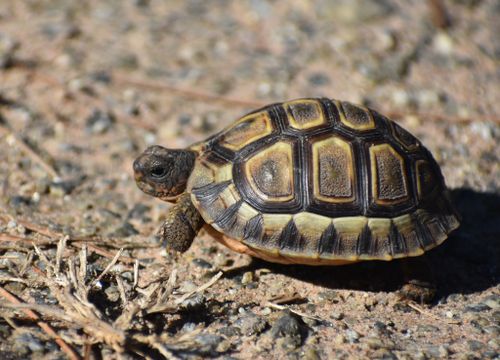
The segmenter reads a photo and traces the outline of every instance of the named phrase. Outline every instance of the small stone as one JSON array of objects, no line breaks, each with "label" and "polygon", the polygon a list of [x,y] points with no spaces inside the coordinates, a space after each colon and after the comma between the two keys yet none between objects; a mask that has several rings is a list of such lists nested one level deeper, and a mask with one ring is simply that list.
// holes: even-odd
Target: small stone
[{"label": "small stone", "polygon": [[487,306],[491,309],[495,310],[500,309],[500,295],[494,294],[493,295],[487,296],[482,302],[483,304]]},{"label": "small stone", "polygon": [[341,345],[345,343],[346,341],[345,337],[341,334],[337,334],[334,339],[334,343],[337,345]]},{"label": "small stone", "polygon": [[241,283],[244,285],[246,285],[250,283],[254,280],[252,272],[245,272],[242,277]]},{"label": "small stone", "polygon": [[397,45],[397,39],[395,33],[386,29],[383,30],[376,33],[376,35],[377,47],[385,51],[390,51],[395,49]]},{"label": "small stone", "polygon": [[391,335],[391,331],[389,330],[387,325],[380,321],[375,321],[374,325],[373,323],[373,328],[375,329],[376,333],[380,335],[389,336]]},{"label": "small stone", "polygon": [[417,325],[417,332],[428,333],[432,333],[439,332],[439,328],[435,326],[427,324]]},{"label": "small stone", "polygon": [[119,300],[120,299],[120,295],[119,291],[117,287],[113,285],[109,286],[104,292],[105,293],[108,300],[112,302],[115,302]]},{"label": "small stone", "polygon": [[13,349],[15,349],[16,353],[26,355],[30,352],[40,352],[44,350],[44,347],[41,341],[36,337],[29,333],[23,333],[16,336],[13,342]]},{"label": "small stone", "polygon": [[495,325],[491,325],[489,326],[485,326],[483,329],[485,333],[490,334],[494,336],[500,336],[500,326]]},{"label": "small stone", "polygon": [[330,318],[331,318],[335,320],[342,320],[344,317],[344,313],[335,311],[331,313]]},{"label": "small stone", "polygon": [[124,222],[124,223],[114,230],[109,234],[113,237],[122,238],[124,238],[139,234],[139,233],[132,224],[128,222]]},{"label": "small stone", "polygon": [[300,346],[307,335],[308,330],[306,326],[299,317],[289,312],[285,312],[272,326],[271,331],[271,335],[274,339],[284,337],[290,338],[292,342],[296,347]]},{"label": "small stone", "polygon": [[449,353],[449,352],[446,346],[442,345],[439,346],[431,345],[429,346],[428,346],[424,349],[424,353],[429,357],[436,358],[440,358],[447,357]]},{"label": "small stone", "polygon": [[91,115],[86,119],[86,123],[85,128],[86,132],[90,134],[102,134],[108,131],[113,125],[115,121],[113,115],[109,113],[102,111],[96,108]]},{"label": "small stone", "polygon": [[194,339],[197,346],[196,350],[204,355],[216,355],[217,351],[216,351],[219,345],[224,339],[222,336],[213,334],[198,334]]},{"label": "small stone", "polygon": [[376,359],[391,360],[397,360],[398,358],[396,355],[389,350],[384,348],[380,348],[373,352],[372,357],[372,358]]},{"label": "small stone", "polygon": [[372,349],[376,349],[383,348],[385,347],[384,343],[377,337],[367,337],[362,341],[365,343]]},{"label": "small stone", "polygon": [[338,292],[334,290],[326,290],[328,291],[323,291],[318,294],[318,298],[321,300],[330,301],[328,302],[337,303],[341,300],[341,298]]},{"label": "small stone", "polygon": [[499,340],[495,339],[491,339],[488,343],[488,344],[492,349],[496,350],[500,349],[500,347]]},{"label": "small stone", "polygon": [[240,330],[238,327],[234,326],[224,326],[218,330],[219,333],[227,337],[238,336],[240,336],[241,335]]},{"label": "small stone", "polygon": [[481,342],[476,340],[467,340],[467,344],[470,350],[473,351],[479,351],[483,349],[484,349],[485,346],[484,343]]},{"label": "small stone", "polygon": [[259,334],[266,329],[267,325],[266,321],[260,317],[254,314],[249,312],[249,314],[237,320],[235,324],[241,331],[244,336],[250,336]]},{"label": "small stone", "polygon": [[438,105],[441,102],[442,98],[438,92],[434,90],[428,89],[424,89],[417,92],[416,97],[418,104],[421,108],[427,108]]},{"label": "small stone", "polygon": [[485,304],[479,303],[480,304],[467,305],[464,310],[464,311],[469,312],[481,312],[490,310],[490,308],[489,306]]},{"label": "small stone", "polygon": [[438,32],[435,36],[433,40],[433,46],[436,51],[437,52],[444,55],[450,55],[453,51],[454,47],[454,43],[451,37],[445,32]]},{"label": "small stone", "polygon": [[192,310],[201,308],[204,304],[205,299],[203,295],[204,294],[197,293],[184,300],[181,305],[185,308]]},{"label": "small stone", "polygon": [[262,309],[260,313],[262,314],[260,315],[266,316],[270,315],[272,312],[271,308],[267,307],[266,307]]},{"label": "small stone", "polygon": [[319,355],[319,354],[316,349],[312,348],[309,348],[304,351],[303,359],[306,360],[321,360],[321,358]]},{"label": "small stone", "polygon": [[192,260],[192,263],[197,266],[204,269],[210,269],[212,268],[212,264],[211,264],[205,260],[201,258],[196,258]]},{"label": "small stone", "polygon": [[347,329],[345,332],[345,336],[346,340],[350,343],[357,343],[361,337],[359,333],[352,329]]},{"label": "small stone", "polygon": [[320,73],[314,73],[310,75],[308,80],[311,85],[318,86],[322,86],[327,85],[330,83],[330,79],[329,78],[326,74]]}]

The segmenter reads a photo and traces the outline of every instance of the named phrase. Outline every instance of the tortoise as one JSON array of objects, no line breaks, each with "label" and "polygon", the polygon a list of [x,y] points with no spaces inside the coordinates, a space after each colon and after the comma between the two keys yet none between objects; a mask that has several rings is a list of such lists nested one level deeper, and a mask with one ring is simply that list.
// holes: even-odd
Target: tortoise
[{"label": "tortoise", "polygon": [[133,164],[135,179],[139,188],[146,193],[166,201],[175,202],[159,232],[168,248],[183,252],[189,248],[201,227],[206,224],[218,241],[236,251],[272,262],[314,265],[339,265],[368,260],[386,260],[418,256],[442,243],[459,224],[459,217],[452,205],[440,168],[429,151],[408,131],[374,110],[348,102],[321,98],[304,98],[269,105],[244,116],[218,134],[184,149],[169,149],[159,146],[149,147]]}]

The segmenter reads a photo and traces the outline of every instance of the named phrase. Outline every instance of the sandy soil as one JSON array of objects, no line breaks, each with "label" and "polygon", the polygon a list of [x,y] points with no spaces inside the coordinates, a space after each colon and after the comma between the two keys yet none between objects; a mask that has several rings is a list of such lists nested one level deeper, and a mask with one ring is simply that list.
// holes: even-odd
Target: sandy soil
[{"label": "sandy soil", "polygon": [[[407,1],[264,1],[162,1],[158,0],[96,1],[1,1],[0,12],[0,359],[118,358],[323,359],[357,359],[500,358],[500,221],[500,49],[499,2],[492,0]],[[427,260],[436,275],[438,298],[430,305],[402,302],[397,291],[404,282],[400,262],[373,262],[341,267],[280,266],[252,260],[220,246],[203,232],[184,256],[167,256],[154,235],[170,205],[142,194],[133,181],[131,161],[150,144],[181,148],[218,131],[248,111],[271,102],[311,96],[324,96],[366,104],[393,118],[421,139],[439,161],[463,221],[462,226],[442,246],[428,253]]]}]

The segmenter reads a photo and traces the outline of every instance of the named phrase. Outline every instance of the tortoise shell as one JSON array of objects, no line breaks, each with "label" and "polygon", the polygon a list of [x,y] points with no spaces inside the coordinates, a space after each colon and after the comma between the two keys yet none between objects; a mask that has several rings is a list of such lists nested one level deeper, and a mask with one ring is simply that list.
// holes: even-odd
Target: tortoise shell
[{"label": "tortoise shell", "polygon": [[362,260],[382,260],[419,255],[443,242],[449,233],[459,226],[458,218],[448,198],[443,177],[437,164],[428,150],[411,134],[395,123],[371,109],[341,101],[325,99],[300,99],[288,102],[273,104],[248,114],[201,145],[199,155],[187,186],[194,204],[206,222],[222,234],[250,250],[253,255],[272,261],[312,264],[337,264]]}]

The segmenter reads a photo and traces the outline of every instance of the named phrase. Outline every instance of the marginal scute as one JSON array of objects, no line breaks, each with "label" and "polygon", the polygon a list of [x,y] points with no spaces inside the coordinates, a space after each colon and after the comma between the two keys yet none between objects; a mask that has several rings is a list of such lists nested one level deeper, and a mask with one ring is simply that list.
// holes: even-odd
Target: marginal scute
[{"label": "marginal scute", "polygon": [[354,178],[354,159],[351,146],[347,141],[343,140],[339,137],[328,137],[328,138],[312,143],[313,160],[314,194],[315,198],[325,202],[338,203],[352,202],[354,198],[355,179]]},{"label": "marginal scute", "polygon": [[370,154],[372,181],[372,193],[374,202],[380,205],[390,205],[400,203],[408,200],[409,196],[408,189],[408,181],[406,177],[406,173],[403,159],[391,145],[387,144],[380,144],[378,145],[372,145],[369,150]]},{"label": "marginal scute", "polygon": [[419,141],[416,138],[403,128],[394,122],[390,122],[393,132],[394,137],[398,142],[400,144],[406,149],[410,151],[414,151],[418,149],[420,145]]},{"label": "marginal scute", "polygon": [[292,218],[292,216],[288,214],[263,214],[263,239],[265,242],[265,248],[278,252],[280,247],[281,234],[283,230]]},{"label": "marginal scute", "polygon": [[363,107],[347,102],[335,101],[338,109],[341,122],[346,126],[352,129],[361,131],[375,129],[376,126],[374,121],[373,116],[369,110]]},{"label": "marginal scute", "polygon": [[296,129],[307,129],[321,125],[325,123],[325,118],[320,104],[318,100],[302,99],[284,103],[283,105],[286,111],[288,119],[290,126]]},{"label": "marginal scute", "polygon": [[221,133],[220,138],[220,144],[225,147],[234,151],[240,150],[247,145],[259,139],[271,134],[273,131],[272,123],[269,115],[267,111],[261,111],[261,112],[250,114],[244,117],[226,130]]},{"label": "marginal scute", "polygon": [[294,181],[292,153],[292,144],[285,142],[279,142],[258,152],[245,163],[245,175],[248,180],[250,185],[257,196],[266,201],[275,202],[291,201],[294,197]]},{"label": "marginal scute", "polygon": [[332,223],[331,218],[307,212],[301,212],[293,216],[293,219],[295,225],[301,235],[305,240],[305,244],[302,251],[306,256],[313,257],[319,257],[320,240],[323,233]]},{"label": "marginal scute", "polygon": [[434,172],[430,164],[425,160],[417,160],[415,164],[416,168],[417,188],[417,192],[420,200],[433,192],[433,190],[437,187],[437,183]]},{"label": "marginal scute", "polygon": [[364,217],[343,217],[339,218],[333,219],[333,224],[337,234],[339,243],[338,248],[343,257],[354,261],[359,258],[358,249],[358,243],[360,235],[367,223],[368,219]]}]

